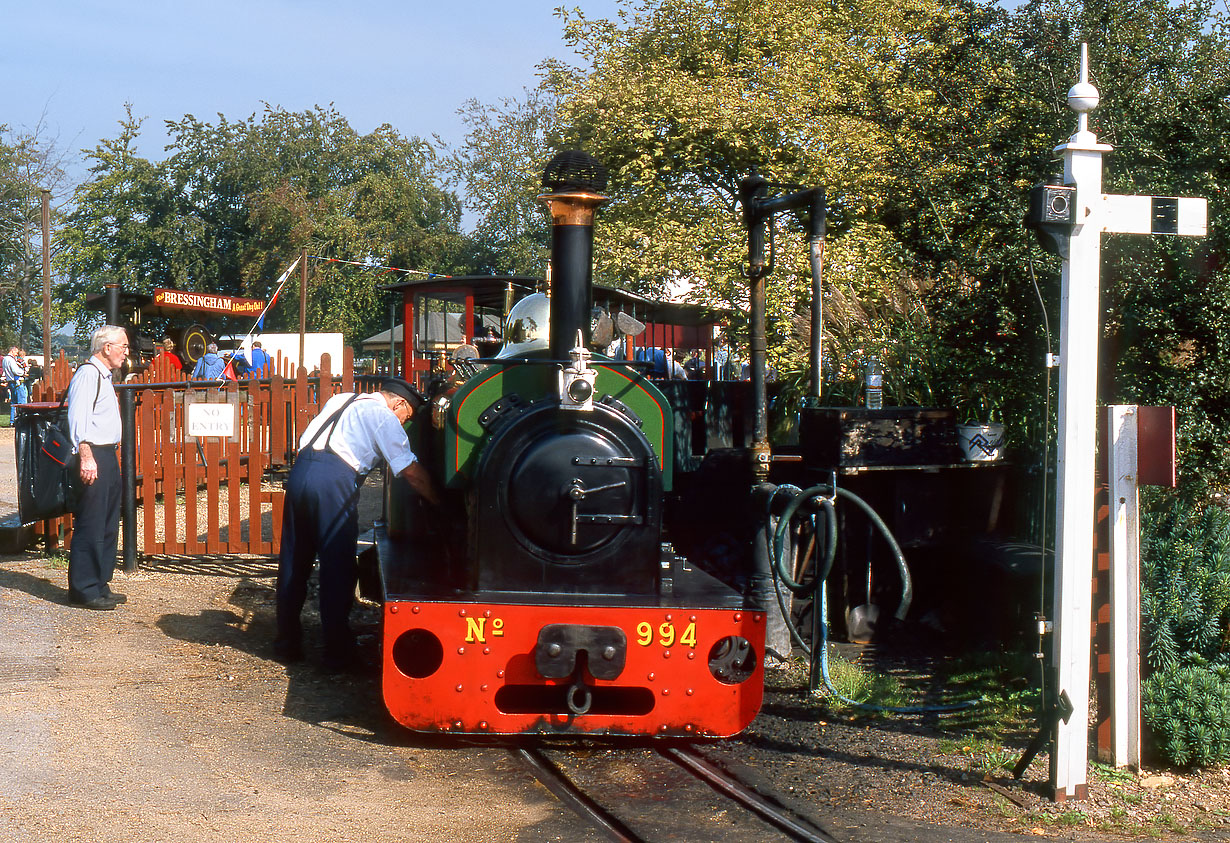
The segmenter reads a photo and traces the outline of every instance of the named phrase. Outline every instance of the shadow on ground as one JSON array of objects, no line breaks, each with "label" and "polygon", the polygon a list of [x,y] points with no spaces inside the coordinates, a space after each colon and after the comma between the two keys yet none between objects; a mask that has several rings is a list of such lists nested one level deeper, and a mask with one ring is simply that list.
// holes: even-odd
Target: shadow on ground
[{"label": "shadow on ground", "polygon": [[[348,671],[338,674],[325,673],[320,666],[321,657],[319,617],[315,609],[316,577],[310,582],[308,603],[303,616],[305,652],[304,660],[283,666],[274,660],[272,645],[277,617],[273,579],[254,579],[232,564],[233,572],[209,571],[219,576],[233,576],[240,579],[226,596],[224,607],[203,609],[196,615],[169,613],[157,618],[156,626],[171,638],[206,646],[226,646],[252,658],[243,660],[257,671],[285,670],[287,685],[283,714],[355,739],[383,744],[414,744],[413,735],[397,725],[385,710],[380,692],[379,607],[359,605],[352,614],[352,626],[357,636],[356,660]],[[276,562],[266,576],[276,573]]]}]

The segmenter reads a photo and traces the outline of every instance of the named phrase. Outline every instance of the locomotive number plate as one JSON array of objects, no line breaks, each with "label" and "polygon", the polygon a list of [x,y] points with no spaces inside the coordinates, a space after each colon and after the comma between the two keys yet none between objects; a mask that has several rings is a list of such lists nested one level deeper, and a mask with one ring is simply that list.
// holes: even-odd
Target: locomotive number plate
[{"label": "locomotive number plate", "polygon": [[692,621],[682,628],[677,628],[673,623],[663,622],[655,628],[650,622],[642,621],[636,627],[636,643],[645,647],[651,646],[655,641],[662,646],[669,647],[677,644],[681,646],[696,647],[696,622]]}]

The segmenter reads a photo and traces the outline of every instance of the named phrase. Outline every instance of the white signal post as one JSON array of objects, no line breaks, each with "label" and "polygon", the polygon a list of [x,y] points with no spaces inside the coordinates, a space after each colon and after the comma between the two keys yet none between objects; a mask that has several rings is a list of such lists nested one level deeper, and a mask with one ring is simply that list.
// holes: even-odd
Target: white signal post
[{"label": "white signal post", "polygon": [[1110,585],[1111,703],[1109,707],[1112,724],[1112,750],[1115,767],[1139,767],[1141,760],[1140,729],[1140,613],[1138,430],[1139,408],[1133,405],[1111,405],[1105,409],[1110,450],[1106,457],[1110,523],[1109,548],[1111,570]]},{"label": "white signal post", "polygon": [[1078,131],[1054,151],[1064,158],[1064,183],[1075,187],[1076,214],[1061,278],[1060,376],[1058,414],[1056,559],[1055,578],[1055,656],[1058,673],[1057,691],[1066,693],[1074,709],[1067,721],[1058,722],[1051,760],[1051,783],[1055,800],[1084,799],[1087,793],[1089,681],[1090,677],[1094,519],[1098,314],[1101,233],[1205,234],[1206,200],[1102,195],[1102,156],[1114,147],[1100,143],[1088,128],[1088,113],[1098,106],[1099,93],[1088,80],[1088,48],[1082,43],[1080,81],[1070,89],[1066,102],[1078,116]]}]

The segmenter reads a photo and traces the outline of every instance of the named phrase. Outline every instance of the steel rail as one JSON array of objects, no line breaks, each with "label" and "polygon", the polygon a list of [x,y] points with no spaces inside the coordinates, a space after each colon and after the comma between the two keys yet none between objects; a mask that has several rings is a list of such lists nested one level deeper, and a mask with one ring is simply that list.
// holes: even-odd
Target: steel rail
[{"label": "steel rail", "polygon": [[697,754],[675,748],[659,748],[658,753],[675,762],[709,785],[718,792],[737,802],[763,819],[797,840],[809,843],[841,843],[823,830],[809,828],[787,815],[785,811],[765,797],[732,778],[710,762]]},{"label": "steel rail", "polygon": [[643,839],[630,830],[626,826],[582,792],[558,767],[545,757],[541,751],[519,748],[512,752],[530,767],[538,781],[575,812],[605,834],[609,839],[618,843],[644,843]]}]

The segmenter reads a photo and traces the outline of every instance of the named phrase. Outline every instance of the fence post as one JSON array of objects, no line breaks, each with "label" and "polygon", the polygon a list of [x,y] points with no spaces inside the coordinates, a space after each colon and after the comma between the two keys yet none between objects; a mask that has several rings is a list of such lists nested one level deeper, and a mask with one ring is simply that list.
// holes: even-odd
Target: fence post
[{"label": "fence post", "polygon": [[121,466],[122,486],[123,552],[123,570],[130,573],[137,571],[136,495],[136,445],[135,392],[134,388],[121,388],[120,393],[120,403],[122,426]]}]

